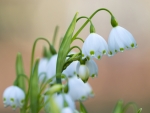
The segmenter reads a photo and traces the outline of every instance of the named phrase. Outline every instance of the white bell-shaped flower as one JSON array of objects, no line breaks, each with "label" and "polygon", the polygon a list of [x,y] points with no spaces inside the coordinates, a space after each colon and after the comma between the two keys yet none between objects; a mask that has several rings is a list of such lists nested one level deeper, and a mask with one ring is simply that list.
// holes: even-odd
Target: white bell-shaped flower
[{"label": "white bell-shaped flower", "polygon": [[77,76],[82,79],[83,82],[87,82],[87,81],[89,77],[89,71],[88,67],[84,64],[80,64],[80,63],[79,61],[76,67]]},{"label": "white bell-shaped flower", "polygon": [[[66,102],[69,108],[74,111],[75,109],[75,103],[70,96],[71,95],[65,94],[54,94],[53,97],[55,101],[58,106],[59,109],[61,110],[66,107],[65,105],[65,101]],[[48,103],[47,101],[49,97],[50,96],[45,96],[44,98],[44,102],[47,102],[46,107],[45,105],[45,109],[47,112],[49,108],[48,108],[50,103]]]},{"label": "white bell-shaped flower", "polygon": [[[46,74],[47,72],[48,79],[49,79],[55,76],[56,74],[56,67],[57,59],[58,55],[57,54],[53,56],[52,56],[47,65]],[[55,77],[53,81],[54,83],[55,79]]]},{"label": "white bell-shaped flower", "polygon": [[62,113],[74,113],[72,109],[68,107],[66,107],[62,109],[61,112]]},{"label": "white bell-shaped flower", "polygon": [[89,75],[92,77],[96,77],[98,74],[98,69],[97,65],[93,59],[86,61],[85,65],[88,67],[89,71]]},{"label": "white bell-shaped flower", "polygon": [[129,49],[137,47],[137,44],[134,38],[130,32],[123,28],[119,26],[115,26],[117,27],[113,27],[110,33],[108,40],[109,56],[111,56],[117,53],[118,52],[122,52],[126,49]]},{"label": "white bell-shaped flower", "polygon": [[107,43],[104,39],[104,38],[99,35],[95,33],[91,33],[86,39],[82,47],[82,50],[83,58],[89,57],[87,58],[94,57],[98,59],[99,59],[103,56],[101,55],[107,54],[108,50],[108,46]]},{"label": "white bell-shaped flower", "polygon": [[76,77],[76,76],[69,78],[68,83],[69,90],[68,93],[72,98],[74,101],[81,100],[86,100],[89,96],[93,96],[93,92],[91,86],[90,87],[89,83],[84,83],[81,79]]},{"label": "white bell-shaped flower", "polygon": [[10,106],[15,110],[17,107],[22,108],[23,104],[24,104],[25,94],[23,91],[23,90],[16,86],[11,86],[7,88],[6,88],[3,94],[3,102],[5,107]]},{"label": "white bell-shaped flower", "polygon": [[78,61],[73,61],[62,73],[66,75],[68,77],[76,76],[77,75],[76,71],[76,67],[78,63]]},{"label": "white bell-shaped flower", "polygon": [[41,83],[46,76],[46,79],[50,78],[48,77],[46,72],[47,70],[47,65],[49,60],[46,58],[41,58],[39,62],[38,69],[39,80]]}]

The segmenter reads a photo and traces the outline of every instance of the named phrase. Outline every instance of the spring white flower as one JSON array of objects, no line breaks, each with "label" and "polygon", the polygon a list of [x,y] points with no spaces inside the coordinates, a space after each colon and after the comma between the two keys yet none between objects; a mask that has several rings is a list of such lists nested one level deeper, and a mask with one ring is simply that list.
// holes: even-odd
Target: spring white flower
[{"label": "spring white flower", "polygon": [[46,58],[41,58],[39,62],[38,69],[39,80],[41,83],[46,76],[46,79],[49,78],[46,73],[48,61],[50,61]]},{"label": "spring white flower", "polygon": [[83,82],[87,82],[87,81],[89,77],[89,71],[88,67],[84,64],[80,64],[80,63],[79,61],[76,67],[77,76],[82,79]]},{"label": "spring white flower", "polygon": [[73,61],[62,73],[66,75],[68,77],[76,76],[77,75],[76,68],[76,67],[78,63],[78,61]]},{"label": "spring white flower", "polygon": [[90,95],[90,97],[93,96],[93,92],[91,86],[90,87],[89,83],[84,83],[81,79],[76,77],[76,76],[69,78],[68,83],[69,90],[68,93],[74,101],[81,100],[86,100]]},{"label": "spring white flower", "polygon": [[82,50],[83,58],[89,57],[87,58],[94,57],[98,59],[99,59],[103,56],[101,55],[107,54],[108,50],[108,46],[107,43],[104,39],[104,38],[99,35],[95,33],[91,33],[86,39],[82,47]]},{"label": "spring white flower", "polygon": [[98,74],[98,69],[97,65],[93,59],[89,59],[91,60],[86,61],[85,65],[88,67],[89,71],[90,78],[91,77],[96,77]]},{"label": "spring white flower", "polygon": [[[65,94],[54,94],[53,97],[55,101],[58,106],[59,109],[62,110],[66,107],[65,104],[66,101],[67,103],[69,108],[74,111],[75,109],[75,103],[70,96],[71,95]],[[47,102],[46,107],[45,105],[45,109],[47,112],[49,108],[48,108],[50,103]],[[46,102],[48,100],[49,96],[45,96],[44,98],[44,102]]]},{"label": "spring white flower", "polygon": [[129,49],[137,47],[137,44],[134,38],[130,32],[123,28],[119,26],[115,26],[117,27],[113,27],[110,33],[108,40],[109,56],[111,56],[118,52],[122,52],[126,49]]},{"label": "spring white flower", "polygon": [[[57,54],[53,56],[52,56],[47,65],[46,72],[48,79],[49,79],[55,76],[56,74],[56,67],[57,59],[58,55]],[[54,83],[55,79],[55,77],[53,81]]]},{"label": "spring white flower", "polygon": [[11,86],[7,88],[6,88],[3,94],[3,102],[5,107],[10,106],[15,110],[17,107],[22,108],[23,104],[24,104],[25,94],[23,91],[23,90],[16,86]]}]

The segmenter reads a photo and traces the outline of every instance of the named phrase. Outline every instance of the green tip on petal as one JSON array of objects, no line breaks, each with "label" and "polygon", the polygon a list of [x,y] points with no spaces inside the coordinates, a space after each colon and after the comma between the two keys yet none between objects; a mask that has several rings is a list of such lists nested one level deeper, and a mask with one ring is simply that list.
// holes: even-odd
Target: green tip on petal
[{"label": "green tip on petal", "polygon": [[87,97],[83,96],[82,95],[81,100],[86,100],[86,98]]},{"label": "green tip on petal", "polygon": [[134,43],[132,43],[131,45],[132,49],[134,47]]},{"label": "green tip on petal", "polygon": [[91,77],[93,78],[97,75],[94,74],[93,73]]},{"label": "green tip on petal", "polygon": [[100,55],[96,58],[100,59],[102,57]]},{"label": "green tip on petal", "polygon": [[93,55],[96,53],[94,51],[90,51],[90,55],[94,56]]},{"label": "green tip on petal", "polygon": [[14,102],[14,98],[10,98],[10,101]]},{"label": "green tip on petal", "polygon": [[120,48],[120,51],[123,52],[124,50],[124,48]]},{"label": "green tip on petal", "polygon": [[16,107],[16,105],[12,105],[12,108],[15,109]]},{"label": "green tip on petal", "polygon": [[106,50],[103,50],[103,54],[106,54]]},{"label": "green tip on petal", "polygon": [[3,101],[6,101],[6,98],[3,98]]},{"label": "green tip on petal", "polygon": [[109,50],[109,54],[112,55],[112,52],[110,51]]},{"label": "green tip on petal", "polygon": [[88,78],[84,80],[83,79],[81,80],[85,83],[88,81],[89,77]]}]

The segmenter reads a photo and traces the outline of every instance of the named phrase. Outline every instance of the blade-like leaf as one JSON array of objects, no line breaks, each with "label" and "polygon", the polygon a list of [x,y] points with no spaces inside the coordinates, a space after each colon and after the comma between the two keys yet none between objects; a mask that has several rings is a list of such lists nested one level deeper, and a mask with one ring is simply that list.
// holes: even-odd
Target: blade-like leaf
[{"label": "blade-like leaf", "polygon": [[142,112],[142,108],[140,108],[137,113],[141,113]]},{"label": "blade-like leaf", "polygon": [[38,79],[38,68],[39,60],[36,60],[35,67],[34,65],[33,73],[30,78],[30,82],[29,85],[30,83],[29,89],[30,87],[29,91],[30,99],[30,105],[31,113],[38,113],[39,102],[38,99],[39,92]]},{"label": "blade-like leaf", "polygon": [[83,113],[88,113],[85,107],[81,101],[80,102],[80,112]]},{"label": "blade-like leaf", "polygon": [[123,109],[123,102],[124,101],[120,100],[116,103],[115,109],[114,107],[113,113],[122,113]]},{"label": "blade-like leaf", "polygon": [[25,81],[23,76],[22,75],[24,74],[24,70],[22,57],[21,53],[18,53],[16,59],[16,74],[18,79],[17,80],[17,84],[25,93]]},{"label": "blade-like leaf", "polygon": [[63,68],[64,62],[65,64],[66,57],[68,53],[69,47],[70,49],[71,41],[75,27],[76,23],[77,13],[76,13],[67,31],[63,39],[59,49],[57,63],[56,71],[57,83],[61,83],[61,73]]}]

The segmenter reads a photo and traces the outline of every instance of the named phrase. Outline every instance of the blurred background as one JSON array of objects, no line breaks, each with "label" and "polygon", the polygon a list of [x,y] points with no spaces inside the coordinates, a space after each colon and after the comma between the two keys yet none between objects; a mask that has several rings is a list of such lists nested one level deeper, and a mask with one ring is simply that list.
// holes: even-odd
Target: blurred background
[{"label": "blurred background", "polygon": [[[84,102],[85,105],[90,113],[111,113],[117,101],[121,98],[126,103],[130,101],[136,102],[138,106],[143,108],[143,113],[150,113],[150,48],[150,11],[150,0],[93,0],[57,0],[0,0],[0,77],[1,75],[0,84],[0,98],[2,96],[4,89],[12,84],[15,78],[15,61],[17,52],[21,52],[23,56],[25,71],[29,75],[29,70],[31,51],[32,45],[35,39],[40,36],[48,38],[50,40],[52,40],[54,30],[56,25],[60,26],[58,37],[62,37],[65,33],[75,13],[79,11],[79,16],[89,16],[96,10],[103,7],[107,8],[113,13],[117,20],[120,26],[124,27],[132,33],[136,40],[138,45],[138,48],[123,52],[124,53],[119,53],[112,57],[103,56],[101,60],[96,60],[99,67],[99,73],[98,77],[94,79],[90,79],[89,81],[95,93],[95,97],[88,100]],[[92,20],[98,34],[102,36],[107,40],[110,32],[112,28],[110,24],[110,15],[103,11],[97,14]],[[0,113],[14,113],[19,111],[12,111],[11,108],[3,108],[2,97],[0,103]],[[36,57],[41,57],[42,49],[44,42],[39,42],[36,51]],[[78,35],[84,39],[89,35],[89,25]],[[82,25],[85,20],[84,19],[77,23],[76,30]],[[82,43],[79,41],[73,43],[82,47]],[[132,109],[129,109],[127,113],[132,112]],[[57,41],[57,50],[58,46],[59,41]]]}]

